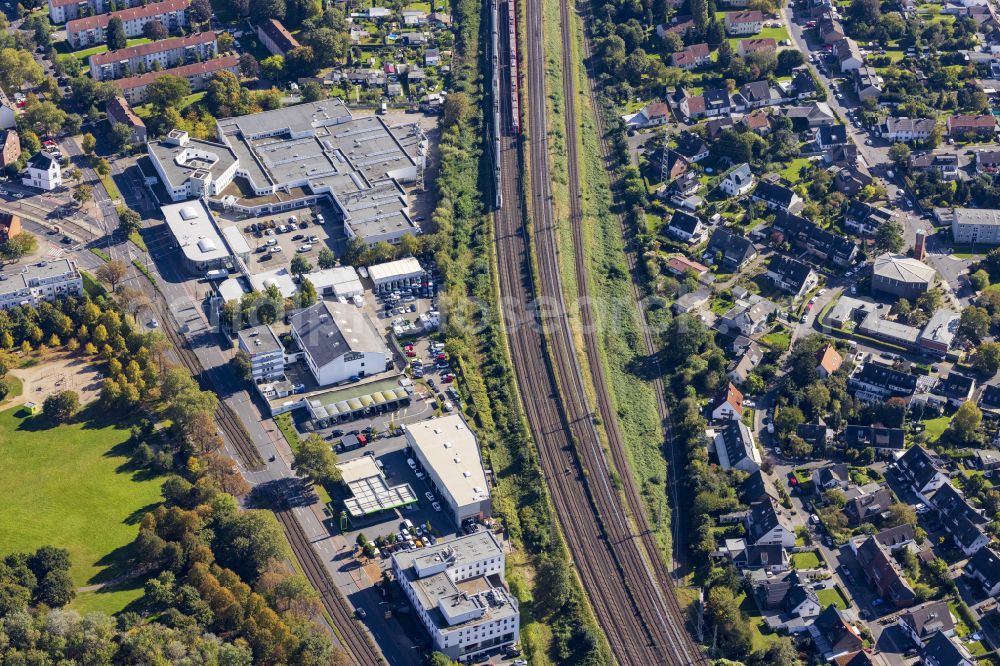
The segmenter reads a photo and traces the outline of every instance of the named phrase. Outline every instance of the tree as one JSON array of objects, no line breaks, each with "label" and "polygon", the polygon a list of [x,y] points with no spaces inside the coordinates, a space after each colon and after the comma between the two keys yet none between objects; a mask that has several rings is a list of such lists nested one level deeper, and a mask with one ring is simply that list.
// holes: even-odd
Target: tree
[{"label": "tree", "polygon": [[317,257],[319,268],[324,269],[329,269],[335,267],[337,262],[336,257],[330,248],[324,247],[319,252]]},{"label": "tree", "polygon": [[191,18],[197,22],[202,23],[209,21],[212,15],[212,9],[209,0],[192,0],[189,10]]},{"label": "tree", "polygon": [[295,275],[301,275],[310,272],[313,268],[310,262],[301,254],[296,254],[293,258],[290,266],[291,272]]},{"label": "tree", "polygon": [[302,88],[302,96],[305,102],[314,102],[322,100],[326,98],[326,93],[323,87],[318,83],[314,81],[308,81]]},{"label": "tree", "polygon": [[118,285],[126,278],[128,271],[127,267],[121,260],[113,260],[98,267],[95,272],[95,276],[100,280],[108,284],[113,292],[117,290]]},{"label": "tree", "polygon": [[124,150],[131,144],[132,136],[132,128],[128,125],[124,123],[114,123],[111,128],[110,139],[112,149],[116,152]]},{"label": "tree", "polygon": [[42,101],[32,97],[21,115],[19,126],[27,127],[43,135],[56,135],[60,130],[67,117],[67,113],[51,102],[46,100]]},{"label": "tree", "polygon": [[784,49],[778,53],[775,72],[779,76],[788,76],[794,68],[804,63],[804,58],[801,51],[794,49]]},{"label": "tree", "polygon": [[456,92],[447,97],[443,106],[443,125],[447,128],[462,122],[468,115],[470,111],[470,103],[468,98],[464,93]]},{"label": "tree", "polygon": [[314,52],[311,46],[300,46],[293,49],[286,54],[285,61],[285,70],[290,77],[300,77],[312,75],[316,70]]},{"label": "tree", "polygon": [[972,401],[967,401],[962,404],[955,413],[949,425],[949,429],[957,439],[959,443],[967,443],[975,441],[977,433],[982,421],[982,413],[978,407]]},{"label": "tree", "polygon": [[294,468],[299,475],[311,477],[316,483],[324,483],[337,481],[340,477],[340,473],[336,466],[337,459],[329,444],[318,435],[312,434],[301,442],[294,456]]},{"label": "tree", "polygon": [[[154,41],[165,39],[169,34],[167,28],[158,20],[154,19],[146,22],[143,26],[143,36],[147,39]],[[193,9],[194,4],[190,5]]]},{"label": "tree", "polygon": [[79,396],[75,391],[69,390],[65,390],[60,392],[49,395],[43,402],[43,414],[50,420],[55,423],[63,423],[69,420],[79,407]]},{"label": "tree", "polygon": [[23,232],[10,238],[5,242],[0,245],[0,258],[9,261],[17,261],[27,254],[31,254],[37,250],[37,240],[31,233]]},{"label": "tree", "polygon": [[139,231],[141,227],[141,215],[135,210],[127,208],[119,208],[117,212],[119,216],[119,231],[127,236]]},{"label": "tree", "polygon": [[165,109],[169,107],[175,107],[191,92],[189,83],[187,79],[167,74],[162,74],[151,81],[146,88],[146,100],[154,106],[160,109]]},{"label": "tree", "polygon": [[36,593],[39,601],[53,608],[59,608],[69,603],[75,596],[75,585],[67,570],[60,569],[49,571],[40,581]]},{"label": "tree", "polygon": [[901,251],[904,246],[903,227],[897,220],[892,220],[878,227],[873,238],[875,248],[878,253],[893,252],[893,253]]},{"label": "tree", "polygon": [[1,48],[0,53],[0,87],[8,91],[19,91],[24,83],[35,84],[39,83],[43,80],[44,74],[42,67],[34,59],[30,51],[13,48]]},{"label": "tree", "polygon": [[93,200],[93,187],[85,182],[76,186],[73,191],[72,198],[81,206],[90,201]]},{"label": "tree", "polygon": [[981,291],[990,285],[990,278],[989,273],[982,269],[980,269],[970,275],[969,280],[973,287],[977,291]]},{"label": "tree", "polygon": [[285,67],[285,60],[283,56],[279,55],[272,55],[259,62],[259,70],[264,78],[273,80],[282,79]]},{"label": "tree", "polygon": [[973,362],[976,371],[993,376],[1000,368],[1000,342],[988,342],[978,345]]},{"label": "tree", "polygon": [[805,422],[805,418],[800,408],[789,406],[778,408],[774,420],[775,426],[780,436],[786,437],[796,430],[797,426]]},{"label": "tree", "polygon": [[888,150],[888,156],[898,169],[905,169],[908,164],[908,161],[911,154],[911,149],[907,144],[899,142],[900,143],[894,143]]},{"label": "tree", "polygon": [[252,364],[250,356],[247,352],[240,350],[234,356],[231,362],[238,375],[246,381],[250,381],[252,378]]},{"label": "tree", "polygon": [[691,0],[690,5],[690,9],[695,28],[700,33],[704,33],[709,23],[709,15],[708,0]]},{"label": "tree", "polygon": [[116,51],[127,47],[127,38],[122,19],[114,15],[108,23],[106,28],[107,40],[107,46],[109,51]]},{"label": "tree", "polygon": [[988,334],[991,321],[990,315],[985,308],[974,306],[968,306],[961,312],[959,329],[961,333],[970,338],[977,340],[981,340]]},{"label": "tree", "polygon": [[286,5],[285,0],[250,0],[249,6],[251,15],[258,20],[273,18],[280,20],[285,19],[286,9]]},{"label": "tree", "polygon": [[239,68],[242,75],[247,78],[256,78],[260,72],[260,66],[256,58],[248,52],[241,55],[239,61]]},{"label": "tree", "polygon": [[886,527],[895,527],[906,524],[915,526],[917,522],[916,512],[912,506],[901,502],[895,502],[889,507],[886,522]]},{"label": "tree", "polygon": [[220,71],[214,75],[209,83],[205,100],[211,112],[217,116],[244,115],[259,110],[254,95],[248,90],[242,87],[237,76],[228,71]]},{"label": "tree", "polygon": [[96,139],[92,133],[85,133],[81,140],[82,149],[86,155],[92,155],[96,148]]}]

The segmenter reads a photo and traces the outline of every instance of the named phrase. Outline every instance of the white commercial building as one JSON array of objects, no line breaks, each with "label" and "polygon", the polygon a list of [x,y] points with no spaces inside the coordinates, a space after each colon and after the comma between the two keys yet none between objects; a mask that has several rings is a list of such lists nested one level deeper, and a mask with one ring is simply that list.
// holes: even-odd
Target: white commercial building
[{"label": "white commercial building", "polygon": [[379,466],[374,457],[365,455],[348,461],[338,463],[337,467],[341,474],[341,482],[350,489],[352,496],[344,501],[345,507],[350,515],[356,518],[416,503],[418,499],[411,487],[407,484],[392,486],[387,485],[383,471]]},{"label": "white commercial building", "polygon": [[389,291],[405,286],[419,285],[424,272],[418,260],[412,257],[408,257],[399,260],[378,264],[368,267],[367,271],[373,283],[374,292]]},{"label": "white commercial building", "polygon": [[504,578],[504,551],[491,532],[481,531],[419,550],[400,551],[393,554],[392,563],[395,576],[431,638],[433,649],[457,660],[471,660],[482,653],[517,643],[519,639],[519,608],[516,600],[506,588]]},{"label": "white commercial building", "polygon": [[172,201],[176,202],[203,196],[217,197],[233,180],[237,173],[239,162],[236,155],[227,145],[191,138],[187,132],[174,129],[162,140],[147,144],[149,157]]},{"label": "white commercial building", "polygon": [[351,266],[339,266],[334,268],[317,270],[303,276],[312,283],[317,293],[322,296],[331,295],[339,299],[351,299],[361,296],[364,290],[356,270]]},{"label": "white commercial building", "polygon": [[194,273],[230,267],[232,263],[231,254],[219,233],[212,214],[200,199],[191,201],[163,206],[161,210],[167,225],[182,252],[187,268]]},{"label": "white commercial building", "polygon": [[269,325],[259,325],[248,329],[241,330],[238,335],[239,349],[247,353],[250,358],[252,380],[257,383],[279,380],[284,378],[284,371],[285,359],[283,346]]},{"label": "white commercial building", "polygon": [[476,436],[459,414],[452,414],[447,416],[405,425],[405,436],[414,456],[426,472],[441,495],[444,503],[451,512],[456,525],[460,525],[467,520],[491,516],[491,498]]},{"label": "white commercial building", "polygon": [[19,273],[0,281],[0,308],[5,310],[17,306],[36,306],[43,301],[53,301],[59,298],[70,296],[81,296],[83,292],[82,277],[74,261],[66,259],[56,259],[27,266]]},{"label": "white commercial building", "polygon": [[27,163],[26,168],[22,175],[22,183],[27,186],[38,188],[47,191],[51,191],[62,185],[61,168],[58,160],[44,152],[37,152]]},{"label": "white commercial building", "polygon": [[351,379],[384,372],[390,355],[386,345],[369,318],[357,306],[328,301],[322,301],[290,316],[291,334],[303,351],[305,361],[320,387],[335,384]]},{"label": "white commercial building", "polygon": [[[427,144],[425,134],[416,126],[389,128],[379,116],[354,117],[341,100],[330,99],[216,121],[216,142],[199,142],[205,150],[219,155],[218,161],[231,160],[232,172],[228,170],[229,161],[206,170],[216,185],[210,189],[193,183],[187,196],[197,196],[202,189],[216,202],[232,210],[249,215],[276,213],[328,201],[336,208],[338,219],[327,221],[341,223],[348,238],[359,237],[371,246],[381,241],[396,243],[406,234],[419,235],[420,227],[410,218],[409,203],[402,185],[421,182]],[[149,156],[175,200],[186,195],[184,182],[198,178],[198,173],[184,164],[174,167],[185,147],[164,141],[149,143]]]}]

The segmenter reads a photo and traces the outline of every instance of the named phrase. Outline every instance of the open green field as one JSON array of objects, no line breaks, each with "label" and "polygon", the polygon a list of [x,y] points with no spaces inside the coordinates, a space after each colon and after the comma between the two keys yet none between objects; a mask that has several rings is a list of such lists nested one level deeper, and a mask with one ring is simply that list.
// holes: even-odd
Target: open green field
[{"label": "open green field", "polygon": [[792,567],[795,569],[815,569],[821,566],[820,560],[816,553],[812,551],[806,551],[804,552],[794,553],[790,556]]},{"label": "open green field", "polygon": [[[80,587],[108,581],[127,573],[117,567],[128,557],[128,548],[138,532],[138,522],[142,515],[160,501],[161,479],[149,479],[127,467],[129,425],[109,421],[94,406],[81,412],[78,422],[50,428],[42,416],[26,417],[19,407],[0,412],[0,481],[4,510],[0,515],[0,555],[31,550],[47,544],[68,549],[71,555],[73,581]],[[100,607],[113,612],[124,607],[137,593],[84,594],[79,602],[84,609]]]},{"label": "open green field", "polygon": [[825,608],[832,604],[840,610],[846,610],[848,607],[848,603],[841,592],[835,587],[817,590],[817,597],[822,607]]},{"label": "open green field", "polygon": [[800,181],[801,177],[800,173],[802,169],[808,166],[812,161],[808,158],[800,158],[802,157],[791,160],[781,171],[781,176],[790,183],[794,184]]},{"label": "open green field", "polygon": [[951,418],[947,416],[943,416],[937,418],[923,421],[927,437],[927,441],[932,443],[936,441],[947,428],[950,423]]}]

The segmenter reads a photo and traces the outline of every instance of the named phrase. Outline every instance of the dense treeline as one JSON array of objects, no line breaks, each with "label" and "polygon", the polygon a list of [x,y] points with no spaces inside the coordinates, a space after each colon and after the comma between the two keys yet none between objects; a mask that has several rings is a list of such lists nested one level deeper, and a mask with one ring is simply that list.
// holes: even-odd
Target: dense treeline
[{"label": "dense treeline", "polygon": [[[204,663],[209,664],[327,664],[344,659],[311,618],[317,615],[316,592],[284,563],[290,558],[281,528],[270,511],[240,510],[235,496],[247,495],[249,488],[232,459],[226,455],[212,415],[219,401],[213,393],[201,390],[190,373],[167,362],[168,343],[160,332],[143,333],[127,313],[140,297],[118,283],[114,296],[67,298],[33,307],[17,307],[0,313],[0,348],[26,353],[60,347],[104,364],[105,372],[99,403],[110,412],[147,414],[133,426],[130,442],[132,466],[168,476],[162,487],[165,502],[142,517],[140,530],[131,550],[130,572],[150,576],[141,600],[116,620],[97,613],[81,618],[74,612],[54,610],[73,600],[67,553],[47,547],[32,555],[11,555],[0,564],[0,662],[24,663],[26,654],[52,660],[79,659],[80,640],[100,647],[96,655],[79,663],[116,664]],[[46,402],[42,417],[58,423],[74,417],[77,395],[64,391]],[[100,272],[113,283],[114,271]],[[169,425],[157,429],[156,420]]]}]

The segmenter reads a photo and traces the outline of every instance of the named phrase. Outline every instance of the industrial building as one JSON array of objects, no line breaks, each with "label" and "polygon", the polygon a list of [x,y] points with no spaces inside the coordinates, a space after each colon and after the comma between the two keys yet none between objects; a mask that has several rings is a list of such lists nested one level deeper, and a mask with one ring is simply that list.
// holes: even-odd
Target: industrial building
[{"label": "industrial building", "polygon": [[285,356],[283,346],[269,325],[259,325],[254,327],[242,330],[238,334],[238,342],[240,350],[247,353],[250,358],[251,368],[251,378],[257,385],[264,382],[279,381],[284,379]]},{"label": "industrial building", "polygon": [[[420,227],[410,218],[409,203],[401,184],[418,183],[422,177],[426,139],[417,127],[393,131],[377,116],[354,118],[341,100],[331,99],[217,121],[217,142],[163,141],[150,144],[149,155],[174,202],[205,193],[214,205],[250,216],[296,209],[329,200],[338,213],[348,238],[361,237],[369,246],[382,241],[396,243],[404,234],[420,234]],[[184,157],[195,146],[219,157],[201,169],[184,168]],[[409,136],[396,136],[409,131]]]},{"label": "industrial building", "polygon": [[187,12],[190,0],[162,0],[164,1],[143,6],[137,2],[137,6],[110,13],[93,15],[69,21],[66,27],[66,38],[74,50],[93,45],[107,43],[107,26],[112,18],[118,18],[122,20],[126,37],[130,39],[143,36],[143,28],[150,21],[159,21],[167,31],[171,32],[188,25]]},{"label": "industrial building", "polygon": [[504,551],[491,532],[480,531],[423,549],[395,552],[392,559],[393,573],[430,636],[433,649],[457,660],[471,660],[482,653],[517,643],[519,639],[519,608],[516,600],[504,586]]},{"label": "industrial building", "polygon": [[418,260],[412,257],[408,257],[399,260],[373,265],[367,268],[368,274],[373,283],[373,291],[377,293],[415,285],[419,284],[424,272]]},{"label": "industrial building", "polygon": [[91,76],[94,80],[101,81],[133,76],[154,71],[154,67],[164,70],[195,62],[209,60],[217,55],[217,34],[213,31],[203,32],[146,43],[122,49],[95,54],[89,57],[89,65]]},{"label": "industrial building", "polygon": [[351,266],[338,266],[333,268],[316,270],[303,276],[312,283],[318,295],[323,296],[331,296],[344,301],[361,297],[364,291],[356,270]]},{"label": "industrial building", "polygon": [[460,525],[467,520],[491,516],[491,498],[476,436],[459,414],[452,414],[442,417],[405,425],[405,436],[414,456],[423,468],[441,495],[456,524]]},{"label": "industrial building", "polygon": [[341,481],[351,492],[352,496],[343,502],[350,517],[358,518],[383,511],[394,509],[416,503],[418,499],[409,484],[389,486],[380,467],[373,457],[366,455],[349,461],[338,463],[337,467],[341,474]]},{"label": "industrial building", "polygon": [[322,301],[293,314],[289,319],[292,336],[303,352],[303,357],[319,386],[325,386],[384,372],[391,356],[382,338],[369,318],[356,306],[327,301]]},{"label": "industrial building", "polygon": [[413,390],[407,378],[400,376],[361,384],[353,384],[338,388],[309,395],[303,401],[311,419],[315,421],[317,427],[325,427],[332,424],[348,421],[373,414],[397,409],[410,403]]},{"label": "industrial building", "polygon": [[189,271],[196,273],[219,269],[231,269],[233,263],[231,254],[218,229],[211,212],[200,199],[186,202],[162,206],[161,211],[174,240],[182,251],[185,265]]},{"label": "industrial building", "polygon": [[81,296],[83,292],[82,276],[77,267],[76,263],[68,259],[58,259],[38,263],[27,266],[20,272],[0,281],[0,308],[5,310],[17,306],[36,306],[44,301],[50,302],[62,297],[73,296]]}]

